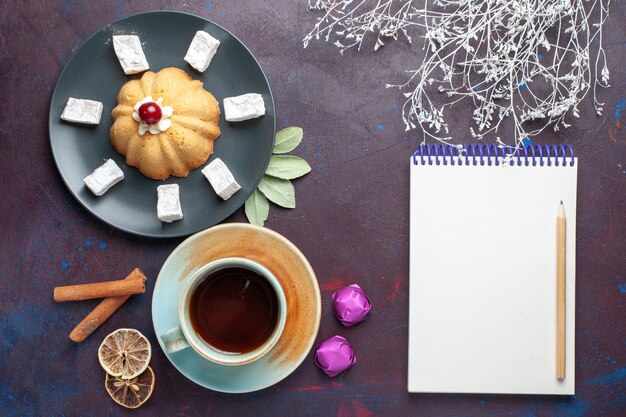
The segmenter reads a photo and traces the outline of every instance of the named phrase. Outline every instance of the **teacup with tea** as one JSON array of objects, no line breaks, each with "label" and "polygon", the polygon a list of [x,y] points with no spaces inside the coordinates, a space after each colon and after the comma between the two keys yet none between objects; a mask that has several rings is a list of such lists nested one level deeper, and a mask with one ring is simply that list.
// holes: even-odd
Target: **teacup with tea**
[{"label": "teacup with tea", "polygon": [[286,321],[287,305],[284,291],[275,276],[261,264],[245,258],[224,258],[209,263],[196,271],[190,278],[180,295],[179,308],[180,327],[172,329],[160,335],[167,352],[171,353],[190,347],[209,361],[224,365],[243,365],[259,359],[272,349],[281,336]]}]

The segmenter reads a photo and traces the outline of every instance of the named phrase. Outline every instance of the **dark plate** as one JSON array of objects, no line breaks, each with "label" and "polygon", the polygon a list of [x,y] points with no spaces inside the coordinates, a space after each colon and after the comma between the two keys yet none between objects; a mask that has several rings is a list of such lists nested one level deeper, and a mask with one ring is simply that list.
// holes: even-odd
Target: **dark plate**
[{"label": "dark plate", "polygon": [[[236,211],[256,188],[266,169],[272,153],[275,131],[275,112],[273,99],[269,84],[259,64],[253,55],[237,38],[221,27],[201,17],[178,12],[158,11],[130,16],[109,25],[97,32],[80,47],[66,65],[57,82],[50,107],[49,130],[53,156],[60,174],[70,191],[85,208],[107,224],[130,233],[151,237],[173,237],[189,235],[218,223]],[[134,34],[140,37],[151,72],[172,66],[183,69],[194,78],[204,82],[204,87],[216,97],[223,113],[222,98],[252,92],[263,94],[267,113],[260,118],[238,123],[230,123],[220,118],[221,137],[215,142],[214,152],[209,162],[218,156],[226,163],[242,189],[225,202],[217,196],[201,172],[202,167],[192,170],[187,178],[171,177],[164,181],[155,181],[144,176],[136,168],[125,165],[123,156],[117,153],[110,143],[111,110],[116,106],[116,95],[123,84],[132,78],[140,78],[142,74],[125,76],[114,53],[111,41],[112,34]],[[202,75],[182,60],[197,29],[204,30],[219,40],[221,44],[208,69]],[[101,123],[94,127],[66,123],[59,118],[69,97],[97,100],[104,104]],[[100,197],[95,196],[83,185],[83,179],[108,158],[113,158],[123,171],[126,178]],[[178,183],[184,218],[170,224],[162,223],[156,215],[157,185]]]}]

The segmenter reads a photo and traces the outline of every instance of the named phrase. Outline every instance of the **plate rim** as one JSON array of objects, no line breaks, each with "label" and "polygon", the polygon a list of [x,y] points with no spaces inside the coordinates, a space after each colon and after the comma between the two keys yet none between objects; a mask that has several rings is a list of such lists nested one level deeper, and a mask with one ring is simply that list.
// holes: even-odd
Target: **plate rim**
[{"label": "plate rim", "polygon": [[[191,13],[172,10],[153,10],[133,14],[116,20],[102,27],[91,34],[72,54],[58,76],[55,85],[48,107],[48,138],[53,160],[58,173],[68,191],[81,206],[97,219],[107,225],[123,232],[142,237],[151,238],[166,239],[191,236],[201,231],[219,224],[240,210],[243,205],[228,213],[211,225],[203,225],[188,231],[164,233],[150,233],[117,225],[99,215],[89,206],[79,198],[78,194],[71,188],[61,170],[52,141],[52,128],[53,122],[52,105],[57,96],[58,80],[62,78],[68,67],[74,59],[77,52],[83,48],[88,42],[98,34],[117,23],[144,15],[156,15],[160,14],[183,15],[203,20],[223,30],[242,45],[256,63],[267,85],[273,117],[272,124],[272,150],[276,136],[276,108],[272,89],[266,74],[257,58],[244,42],[227,29],[220,25],[204,17]],[[266,172],[273,152],[267,158],[263,172],[253,184],[251,196],[258,186]]]},{"label": "plate rim", "polygon": [[[236,222],[219,224],[196,233],[188,237],[177,246],[170,254],[164,262],[155,281],[151,302],[151,311],[152,327],[159,346],[162,352],[172,366],[182,375],[190,381],[204,388],[212,391],[233,394],[241,394],[259,391],[270,387],[280,382],[285,379],[299,368],[309,354],[318,336],[321,323],[322,307],[321,293],[316,274],[307,258],[297,246],[283,235],[271,229],[246,223]],[[183,369],[173,362],[169,355],[165,350],[162,342],[157,332],[154,306],[157,286],[164,273],[164,269],[167,263],[175,261],[185,246],[192,244],[192,240],[202,239],[204,235],[216,233],[227,233],[229,229],[240,227],[253,230],[263,233],[267,233],[275,237],[282,242],[300,258],[304,263],[315,288],[315,306],[316,310],[314,330],[310,339],[307,344],[306,348],[298,359],[294,363],[293,369],[284,375],[274,380],[270,383],[254,389],[234,390],[225,390],[208,386],[201,382],[191,378]],[[220,365],[226,368],[227,366]]]}]

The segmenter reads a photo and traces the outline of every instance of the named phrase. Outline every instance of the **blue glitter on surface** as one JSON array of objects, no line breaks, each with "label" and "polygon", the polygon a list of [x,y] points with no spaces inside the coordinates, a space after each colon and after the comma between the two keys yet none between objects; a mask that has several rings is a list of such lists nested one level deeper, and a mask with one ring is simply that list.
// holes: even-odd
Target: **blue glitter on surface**
[{"label": "blue glitter on surface", "polygon": [[626,377],[626,367],[618,370],[612,373],[603,376],[599,376],[595,378],[590,381],[591,384],[606,385],[610,384]]},{"label": "blue glitter on surface", "polygon": [[553,415],[572,417],[582,417],[587,415],[589,410],[589,403],[584,400],[578,399],[574,396],[571,401],[564,401],[560,403],[556,413]]},{"label": "blue glitter on surface", "polygon": [[321,155],[321,153],[319,152],[315,152],[315,154],[313,154],[317,157],[320,157]]},{"label": "blue glitter on surface", "polygon": [[541,61],[543,57],[542,54],[537,54],[537,58],[540,62]]},{"label": "blue glitter on surface", "polygon": [[526,148],[531,147],[533,144],[531,139],[527,137],[525,138],[524,138],[522,142],[525,149]]},{"label": "blue glitter on surface", "polygon": [[616,102],[614,115],[616,120],[620,120],[621,118],[622,111],[626,108],[626,99],[623,94],[622,97]]},{"label": "blue glitter on surface", "polygon": [[384,126],[383,125],[379,123],[377,126],[377,128],[378,130],[382,131],[384,130]]},{"label": "blue glitter on surface", "polygon": [[64,270],[68,269],[71,265],[70,263],[65,262],[61,262],[61,269]]},{"label": "blue glitter on surface", "polygon": [[213,4],[212,2],[208,2],[205,4],[205,8],[209,10],[211,10],[213,8]]},{"label": "blue glitter on surface", "polygon": [[621,293],[626,294],[626,284],[618,284],[618,288]]},{"label": "blue glitter on surface", "polygon": [[107,245],[105,242],[101,242],[99,246],[101,250],[102,249],[104,249],[108,246]]},{"label": "blue glitter on surface", "polygon": [[396,110],[398,108],[397,104],[393,103],[392,102],[391,108],[392,106],[392,109]]}]

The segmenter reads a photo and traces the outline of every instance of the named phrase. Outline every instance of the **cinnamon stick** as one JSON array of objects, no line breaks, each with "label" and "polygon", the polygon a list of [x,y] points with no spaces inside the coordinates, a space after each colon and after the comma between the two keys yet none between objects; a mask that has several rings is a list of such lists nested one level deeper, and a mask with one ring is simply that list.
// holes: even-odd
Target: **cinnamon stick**
[{"label": "cinnamon stick", "polygon": [[130,295],[123,296],[109,297],[105,299],[88,315],[73,329],[69,336],[72,341],[79,343],[85,340],[90,335],[114,313],[130,296]]},{"label": "cinnamon stick", "polygon": [[[57,287],[54,290],[54,298],[55,302],[71,301],[75,301],[98,298],[112,297],[144,293],[145,291],[145,276],[137,269],[125,279],[113,281]],[[135,271],[139,271],[139,274],[134,274]]]},{"label": "cinnamon stick", "polygon": [[[88,315],[73,329],[69,336],[71,340],[78,343],[83,341],[90,335],[114,313],[129,298],[131,294],[126,295],[109,297],[106,298]],[[140,280],[145,284],[146,277],[140,269],[136,268],[123,280]]]}]

